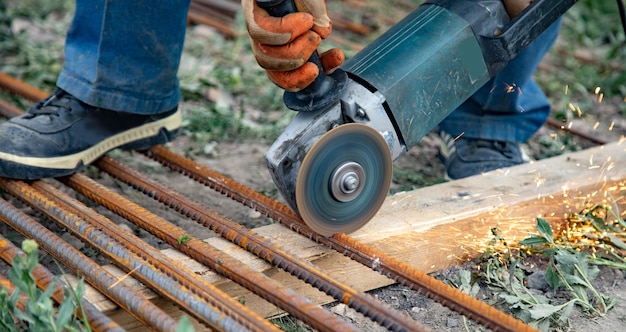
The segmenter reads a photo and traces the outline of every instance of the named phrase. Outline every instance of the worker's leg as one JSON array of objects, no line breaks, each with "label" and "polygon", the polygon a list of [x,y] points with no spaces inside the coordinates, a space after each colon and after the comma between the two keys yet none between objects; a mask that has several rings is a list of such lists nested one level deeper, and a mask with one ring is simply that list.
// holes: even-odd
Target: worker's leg
[{"label": "worker's leg", "polygon": [[455,142],[449,141],[451,150],[446,153],[448,174],[452,178],[464,177],[499,168],[523,163],[524,159],[519,144],[524,142],[534,134],[545,122],[550,113],[550,102],[532,77],[541,60],[553,44],[558,34],[560,21],[550,27],[514,59],[507,66],[441,123],[439,128],[451,138],[456,138]]},{"label": "worker's leg", "polygon": [[65,50],[66,61],[57,82],[58,86],[89,105],[119,111],[147,114],[162,112],[174,108],[178,103],[180,96],[178,85],[177,72],[183,45],[189,0],[130,1],[78,0],[74,19],[67,35]]},{"label": "worker's leg", "polygon": [[32,179],[67,175],[80,169],[111,149],[119,147],[143,149],[169,141],[177,134],[182,118],[176,107],[180,97],[176,75],[182,50],[189,0],[151,1],[78,0],[73,21],[67,35],[65,65],[57,83],[59,89],[48,98],[34,105],[23,115],[0,125],[0,176],[23,179]]}]

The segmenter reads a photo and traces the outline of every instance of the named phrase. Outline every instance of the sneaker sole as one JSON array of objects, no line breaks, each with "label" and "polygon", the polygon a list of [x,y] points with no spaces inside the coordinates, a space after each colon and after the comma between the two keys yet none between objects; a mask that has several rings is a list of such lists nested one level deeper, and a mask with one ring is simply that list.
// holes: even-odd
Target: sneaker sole
[{"label": "sneaker sole", "polygon": [[163,144],[173,139],[177,134],[182,122],[182,116],[179,110],[168,117],[131,129],[108,138],[90,148],[74,154],[65,156],[48,158],[27,157],[4,153],[0,152],[0,157],[6,166],[2,173],[12,174],[11,169],[15,170],[15,174],[29,173],[22,179],[33,179],[68,175],[91,163],[109,151],[118,148],[144,150],[158,144]]}]

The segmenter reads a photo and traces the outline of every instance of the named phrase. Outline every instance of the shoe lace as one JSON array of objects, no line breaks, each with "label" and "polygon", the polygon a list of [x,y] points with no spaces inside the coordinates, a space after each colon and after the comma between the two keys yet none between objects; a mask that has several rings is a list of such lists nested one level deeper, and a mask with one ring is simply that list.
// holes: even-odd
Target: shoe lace
[{"label": "shoe lace", "polygon": [[72,111],[71,105],[69,103],[68,93],[58,88],[52,95],[36,104],[28,110],[26,115],[30,118],[43,115],[54,116],[59,116],[61,110]]}]

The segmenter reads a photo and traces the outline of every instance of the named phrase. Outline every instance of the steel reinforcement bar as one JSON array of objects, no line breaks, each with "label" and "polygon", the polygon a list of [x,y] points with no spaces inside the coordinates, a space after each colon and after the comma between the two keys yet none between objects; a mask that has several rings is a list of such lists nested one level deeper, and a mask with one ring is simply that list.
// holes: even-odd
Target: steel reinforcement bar
[{"label": "steel reinforcement bar", "polygon": [[[196,238],[189,234],[183,229],[174,225],[144,208],[113,192],[90,178],[76,174],[75,176],[59,179],[65,184],[95,202],[105,207],[154,235],[214,271],[226,277],[287,312],[319,331],[358,331],[355,327],[301,295],[290,289],[286,288],[276,281],[259,272],[254,270],[243,264],[238,260],[217,249],[201,239]],[[131,171],[122,166],[120,170],[116,167],[110,171],[116,174],[125,171]],[[132,172],[129,176],[143,176],[137,173]]]},{"label": "steel reinforcement bar", "polygon": [[[224,331],[279,331],[277,327],[198,276],[184,266],[174,261],[132,234],[44,181],[34,181],[32,186],[24,182],[0,178],[0,187],[10,194],[21,199],[59,225],[66,228],[95,248],[117,265],[158,293],[175,303],[206,325]],[[44,193],[37,189],[45,189]]]},{"label": "steel reinforcement bar", "polygon": [[[82,278],[100,292],[149,328],[159,331],[176,331],[177,321],[164,312],[141,293],[128,286],[77,249],[20,210],[0,198],[0,220],[25,236],[35,240],[45,251]],[[83,299],[83,307],[92,309],[93,305]],[[116,330],[108,328],[104,331],[112,331]],[[96,311],[101,315],[103,315],[100,311]]]},{"label": "steel reinforcement bar", "polygon": [[[84,299],[80,299],[80,306],[76,308],[76,315],[80,318],[86,318],[90,328],[94,331],[111,332],[120,332],[125,330],[101,312],[90,303]],[[65,299],[64,289],[69,289],[65,282],[55,277],[53,273],[51,272],[41,264],[37,264],[32,271],[32,276],[38,288],[45,291],[50,287],[54,287],[52,293],[51,297],[57,304],[61,304]],[[24,252],[0,234],[0,257],[11,266],[16,255],[25,256]],[[0,204],[7,202],[0,199]]]},{"label": "steel reinforcement bar", "polygon": [[314,232],[290,209],[285,205],[259,193],[234,180],[189,159],[174,153],[162,146],[155,146],[147,151],[146,155],[168,167],[185,175],[235,200],[260,212],[268,217],[280,222],[291,229],[319,243],[324,244],[350,258],[404,285],[422,293],[454,311],[458,312],[495,331],[535,331],[535,329],[512,316],[505,313],[452,287],[393,258],[344,234],[337,234],[330,238],[322,236]]},{"label": "steel reinforcement bar", "polygon": [[392,331],[421,331],[426,330],[420,324],[367,293],[358,292],[353,288],[336,280],[316,267],[311,263],[297,258],[281,249],[276,245],[261,236],[213,211],[209,210],[185,197],[181,194],[168,188],[138,172],[127,167],[115,160],[106,156],[96,161],[94,165],[114,177],[130,185],[140,191],[186,216],[220,235],[224,238],[254,254],[273,265],[286,271],[330,296],[354,309],[384,327]]}]

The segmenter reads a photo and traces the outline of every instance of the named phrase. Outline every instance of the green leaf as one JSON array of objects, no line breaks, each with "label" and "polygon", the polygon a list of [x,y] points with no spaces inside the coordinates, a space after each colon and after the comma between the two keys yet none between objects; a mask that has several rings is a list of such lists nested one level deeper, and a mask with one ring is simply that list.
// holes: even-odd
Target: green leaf
[{"label": "green leaf", "polygon": [[528,324],[532,324],[533,321],[529,312],[527,311],[529,310],[521,310],[516,312],[515,313],[515,317]]},{"label": "green leaf", "polygon": [[576,275],[572,275],[566,274],[563,276],[566,282],[571,285],[577,285],[588,286],[588,284],[582,279]]},{"label": "green leaf", "polygon": [[501,295],[500,293],[500,298],[501,298],[506,301],[509,305],[513,305],[518,303],[522,300],[519,297],[502,293]]},{"label": "green leaf", "polygon": [[551,317],[554,314],[560,311],[564,306],[565,305],[561,305],[557,306],[545,303],[541,303],[541,304],[534,305],[529,311],[533,319],[538,320]]},{"label": "green leaf", "polygon": [[547,221],[545,219],[541,218],[537,218],[537,227],[538,231],[549,243],[553,244],[554,242],[553,233],[551,227]]},{"label": "green leaf", "polygon": [[541,236],[534,235],[527,238],[526,238],[519,242],[522,245],[530,247],[533,247],[545,245],[551,243],[545,238]]},{"label": "green leaf", "polygon": [[578,297],[579,301],[588,306],[591,307],[591,305],[589,301],[589,297],[587,292],[588,288],[586,286],[580,285],[573,285],[572,288],[574,294]]},{"label": "green leaf", "polygon": [[66,296],[63,302],[60,306],[58,312],[56,320],[56,325],[60,327],[64,327],[71,324],[71,322],[73,319],[75,310],[75,306],[74,302],[70,296]]},{"label": "green leaf", "polygon": [[622,250],[626,250],[626,243],[625,243],[615,235],[613,234],[608,233],[604,235],[609,239],[611,244],[616,247]]},{"label": "green leaf", "polygon": [[564,250],[559,250],[554,257],[559,264],[568,265],[574,265],[579,263],[578,259],[575,255],[568,252]]},{"label": "green leaf", "polygon": [[603,294],[601,294],[602,300],[605,302],[607,311],[612,308],[617,304],[617,298],[608,296]]},{"label": "green leaf", "polygon": [[549,332],[550,330],[550,321],[549,319],[546,319],[538,321],[535,327],[541,331],[544,332]]},{"label": "green leaf", "polygon": [[565,324],[569,318],[573,309],[575,306],[575,301],[570,301],[566,303],[559,317],[559,321],[561,324]]},{"label": "green leaf", "polygon": [[545,277],[548,284],[554,291],[559,287],[562,286],[561,278],[555,270],[555,268],[554,264],[550,264],[547,269]]},{"label": "green leaf", "polygon": [[191,322],[187,316],[181,316],[183,317],[179,320],[178,325],[176,329],[176,332],[193,332],[194,330],[193,326],[191,323]]}]

